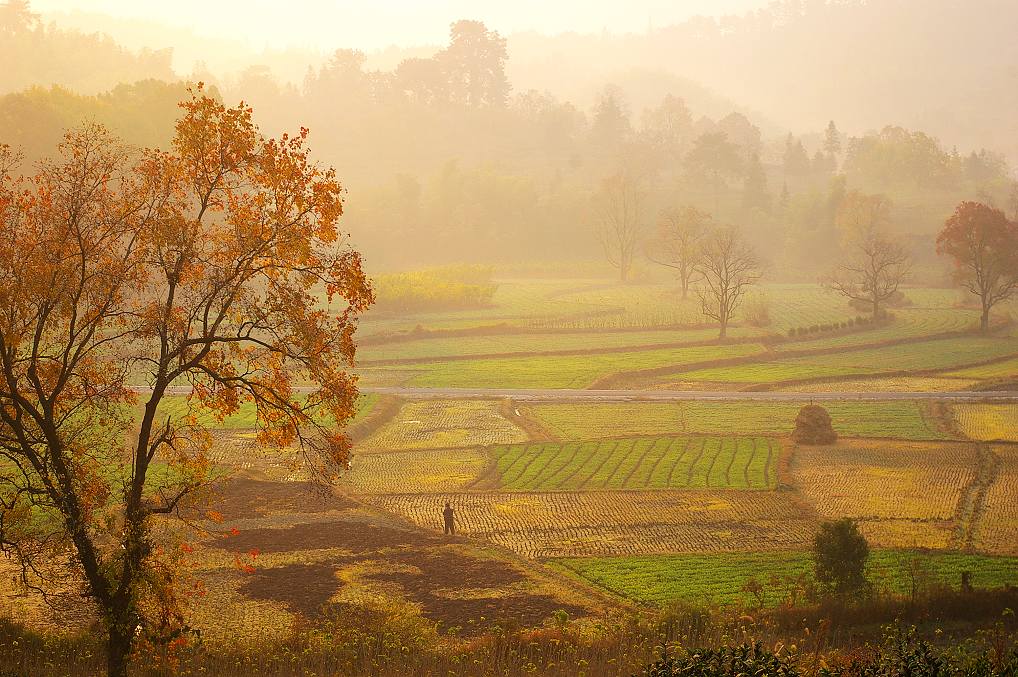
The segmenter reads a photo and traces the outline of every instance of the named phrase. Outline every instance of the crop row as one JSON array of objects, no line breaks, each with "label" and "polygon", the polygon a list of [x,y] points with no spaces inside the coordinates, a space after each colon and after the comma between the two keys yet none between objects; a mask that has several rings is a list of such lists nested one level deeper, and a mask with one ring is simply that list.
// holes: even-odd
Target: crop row
[{"label": "crop row", "polygon": [[952,408],[955,419],[964,434],[973,440],[988,441],[1018,441],[1018,404],[1012,403],[992,404],[988,403],[966,404],[955,404]]},{"label": "crop row", "polygon": [[[560,560],[558,564],[601,587],[639,602],[661,605],[677,599],[701,605],[772,605],[788,599],[799,588],[813,583],[811,557],[805,552],[748,552],[740,553],[568,559]],[[1018,583],[1018,559],[954,553],[921,553],[898,550],[874,550],[867,563],[867,578],[878,588],[906,595],[913,580],[912,572],[919,570],[926,572],[925,584],[959,586],[962,571],[969,571],[976,587],[995,588]]]},{"label": "crop row", "polygon": [[[798,410],[805,403],[785,402],[743,402],[689,401],[672,403],[654,402],[541,403],[530,406],[531,413],[563,440],[587,440],[597,438],[636,435],[784,435],[791,433]],[[942,439],[947,436],[926,419],[918,403],[909,401],[887,402],[833,402],[824,404],[832,418],[835,430],[842,436],[911,439]]]},{"label": "crop row", "polygon": [[502,488],[524,491],[563,490],[702,488],[731,488],[764,489],[774,486],[774,464],[780,451],[779,442],[767,438],[705,437],[659,437],[581,442],[526,444],[494,448]]},{"label": "crop row", "polygon": [[865,441],[838,444],[833,447],[799,447],[794,451],[792,470],[794,481],[823,517],[849,517],[870,519],[951,520],[963,490],[973,480],[977,461],[974,445],[905,443],[881,444]]}]

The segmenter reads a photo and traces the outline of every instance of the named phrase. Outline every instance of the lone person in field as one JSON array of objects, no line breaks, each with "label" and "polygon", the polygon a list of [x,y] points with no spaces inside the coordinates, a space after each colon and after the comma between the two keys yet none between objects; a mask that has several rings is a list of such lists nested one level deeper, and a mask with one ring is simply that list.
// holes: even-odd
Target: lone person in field
[{"label": "lone person in field", "polygon": [[447,535],[455,535],[454,511],[449,502],[446,502],[443,512],[444,522],[444,533]]}]

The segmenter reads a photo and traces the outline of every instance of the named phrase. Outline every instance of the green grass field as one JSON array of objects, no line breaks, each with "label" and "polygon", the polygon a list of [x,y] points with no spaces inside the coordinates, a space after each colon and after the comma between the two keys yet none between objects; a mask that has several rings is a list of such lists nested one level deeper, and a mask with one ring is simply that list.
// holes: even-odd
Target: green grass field
[{"label": "green grass field", "polygon": [[[809,554],[804,552],[749,552],[745,553],[674,555],[603,558],[580,558],[557,560],[559,565],[601,587],[638,602],[659,605],[678,600],[701,605],[755,605],[755,597],[743,589],[751,579],[763,585],[762,598],[765,604],[773,605],[787,599],[790,588],[797,579],[812,581],[812,567]],[[905,593],[908,585],[905,569],[906,558],[917,557],[936,583],[959,586],[961,571],[970,571],[976,587],[992,588],[1018,584],[1018,558],[995,557],[944,552],[910,553],[894,550],[873,551],[867,566],[867,578],[879,588]]]},{"label": "green grass field", "polygon": [[[707,346],[572,356],[532,357],[435,362],[413,365],[416,375],[410,378],[409,385],[428,387],[489,387],[580,388],[587,387],[599,377],[621,371],[687,364],[725,358],[739,357],[763,353],[766,349],[760,344],[736,344],[717,346]],[[364,369],[364,373],[370,377],[371,369]]]},{"label": "green grass field", "polygon": [[[236,413],[226,418],[221,422],[217,421],[214,416],[207,412],[201,412],[198,416],[199,422],[212,428],[230,430],[256,428],[256,406],[250,402],[243,402]],[[183,396],[171,396],[163,399],[159,411],[166,415],[178,418],[188,415],[189,411],[188,397]],[[348,424],[352,424],[366,415],[377,402],[378,396],[371,393],[361,394],[355,406],[355,414]]]},{"label": "green grass field", "polygon": [[[799,409],[803,403],[785,402],[725,402],[692,401],[672,403],[650,402],[585,403],[543,403],[531,405],[529,410],[563,440],[576,440],[633,435],[684,435],[689,434],[758,435],[784,435],[790,433]],[[907,401],[888,402],[832,402],[824,404],[832,417],[835,428],[842,436],[931,440],[948,438],[924,417],[918,403]]]},{"label": "green grass field", "polygon": [[564,443],[518,444],[493,449],[502,488],[523,491],[629,489],[707,488],[768,489],[775,485],[774,465],[780,451],[779,442],[766,438],[738,437],[658,437]]},{"label": "green grass field", "polygon": [[1004,378],[1018,376],[1018,357],[989,364],[950,371],[943,374],[946,376],[962,378],[989,379]]},{"label": "green grass field", "polygon": [[[491,354],[576,350],[623,350],[627,347],[701,342],[717,340],[717,330],[712,328],[701,329],[593,332],[507,333],[477,336],[462,336],[442,338],[427,338],[362,346],[357,350],[360,363],[379,360],[440,359],[449,357]],[[730,338],[759,336],[764,332],[751,328],[734,328],[730,333]]]},{"label": "green grass field", "polygon": [[754,364],[702,369],[680,374],[683,380],[748,383],[770,383],[797,379],[884,373],[904,371],[918,371],[943,370],[1018,353],[1018,341],[1006,338],[972,338],[966,337],[904,344],[877,348],[850,350],[838,353],[808,356]]}]

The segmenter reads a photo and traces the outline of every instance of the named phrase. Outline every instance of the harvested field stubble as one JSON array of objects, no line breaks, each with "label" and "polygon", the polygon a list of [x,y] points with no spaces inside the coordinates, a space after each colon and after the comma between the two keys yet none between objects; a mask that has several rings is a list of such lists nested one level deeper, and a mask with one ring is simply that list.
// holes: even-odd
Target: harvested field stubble
[{"label": "harvested field stubble", "polygon": [[[742,550],[802,547],[810,540],[815,524],[814,513],[784,492],[701,491],[618,491],[614,492],[503,493],[457,493],[448,497],[456,511],[460,531],[472,537],[482,537],[531,558],[670,552],[732,552]],[[367,497],[371,504],[404,516],[426,529],[441,529],[440,498],[421,495],[388,495]]]},{"label": "harvested field stubble", "polygon": [[983,504],[977,507],[978,512],[974,535],[974,546],[980,550],[1005,555],[1018,555],[1018,445],[994,445],[991,449],[994,456],[991,481],[983,496]]},{"label": "harvested field stubble", "polygon": [[982,441],[1001,441],[1018,442],[1018,404],[1012,403],[980,403],[976,404],[959,403],[952,406],[954,417],[962,431],[969,438]]},{"label": "harvested field stubble", "polygon": [[524,441],[527,437],[524,431],[511,423],[499,413],[499,406],[497,402],[477,401],[429,400],[409,402],[402,407],[397,416],[359,446],[362,451],[388,451],[418,449],[434,449],[510,443]]},{"label": "harvested field stubble", "polygon": [[462,490],[475,481],[488,469],[491,460],[483,451],[474,449],[431,450],[354,455],[351,471],[340,482],[340,488],[356,493],[430,493]]},{"label": "harvested field stubble", "polygon": [[977,459],[975,445],[959,444],[903,443],[888,444],[869,441],[851,441],[832,446],[812,447],[799,446],[793,450],[792,479],[823,518],[851,517],[860,520],[862,531],[877,547],[948,547],[960,498],[974,478]]}]

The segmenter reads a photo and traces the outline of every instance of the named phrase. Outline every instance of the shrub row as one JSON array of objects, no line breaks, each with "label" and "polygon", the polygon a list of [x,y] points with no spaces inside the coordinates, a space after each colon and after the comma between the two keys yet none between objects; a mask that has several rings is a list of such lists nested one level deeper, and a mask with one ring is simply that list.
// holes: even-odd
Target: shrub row
[{"label": "shrub row", "polygon": [[789,328],[788,333],[789,337],[805,336],[846,330],[858,327],[871,327],[891,321],[894,317],[892,313],[885,311],[881,311],[878,316],[858,316],[844,321]]}]

